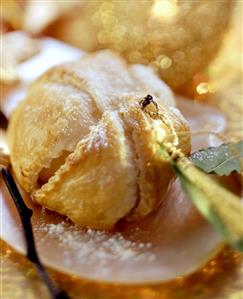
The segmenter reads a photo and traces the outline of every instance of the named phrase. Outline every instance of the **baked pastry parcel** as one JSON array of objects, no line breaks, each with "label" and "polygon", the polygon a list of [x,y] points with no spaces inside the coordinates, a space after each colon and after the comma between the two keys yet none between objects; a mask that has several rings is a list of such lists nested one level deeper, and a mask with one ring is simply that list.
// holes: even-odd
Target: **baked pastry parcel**
[{"label": "baked pastry parcel", "polygon": [[[77,61],[52,68],[35,81],[30,88],[26,97],[12,114],[8,131],[8,135],[12,167],[19,183],[30,195],[34,201],[71,219],[75,223],[92,228],[110,229],[121,219],[140,219],[155,209],[160,203],[173,175],[170,165],[161,156],[158,151],[160,142],[177,140],[180,148],[187,154],[190,150],[189,128],[186,121],[175,106],[173,95],[165,83],[160,80],[150,68],[142,65],[129,65],[122,59],[111,51],[106,50],[93,54],[89,54]],[[149,93],[160,109],[160,117],[152,116],[143,109],[140,102]]]}]

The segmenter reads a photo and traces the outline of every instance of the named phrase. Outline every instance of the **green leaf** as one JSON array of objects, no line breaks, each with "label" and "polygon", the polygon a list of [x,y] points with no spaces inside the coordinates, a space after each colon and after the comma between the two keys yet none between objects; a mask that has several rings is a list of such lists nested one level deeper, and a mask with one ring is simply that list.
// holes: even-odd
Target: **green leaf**
[{"label": "green leaf", "polygon": [[243,206],[239,198],[234,194],[220,185],[212,178],[193,165],[185,156],[177,160],[172,162],[174,168],[180,180],[182,187],[200,213],[210,222],[213,227],[221,233],[225,240],[226,240],[236,249],[243,252]]},{"label": "green leaf", "polygon": [[235,171],[239,173],[242,171],[243,165],[243,141],[239,141],[241,142],[233,143],[223,144],[217,147],[212,147],[194,152],[190,157],[190,159],[193,163],[195,165],[207,173],[215,173],[221,176],[224,175],[228,175],[232,172]]}]

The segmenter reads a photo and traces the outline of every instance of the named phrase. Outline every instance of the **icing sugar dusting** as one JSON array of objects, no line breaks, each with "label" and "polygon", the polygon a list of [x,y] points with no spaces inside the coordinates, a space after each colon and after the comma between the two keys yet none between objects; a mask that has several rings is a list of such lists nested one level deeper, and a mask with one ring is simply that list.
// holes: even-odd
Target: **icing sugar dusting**
[{"label": "icing sugar dusting", "polygon": [[74,261],[73,257],[75,255],[76,263],[80,264],[84,263],[95,267],[103,277],[110,274],[111,269],[110,264],[114,261],[122,263],[126,262],[133,263],[141,262],[150,263],[156,261],[156,255],[151,251],[152,245],[151,243],[137,242],[126,239],[121,233],[108,233],[104,231],[96,231],[92,229],[84,230],[77,226],[68,224],[63,222],[56,224],[42,224],[34,230],[44,233],[41,242],[45,243],[50,237],[55,239],[62,248],[64,248],[64,262],[66,266],[70,266]]}]

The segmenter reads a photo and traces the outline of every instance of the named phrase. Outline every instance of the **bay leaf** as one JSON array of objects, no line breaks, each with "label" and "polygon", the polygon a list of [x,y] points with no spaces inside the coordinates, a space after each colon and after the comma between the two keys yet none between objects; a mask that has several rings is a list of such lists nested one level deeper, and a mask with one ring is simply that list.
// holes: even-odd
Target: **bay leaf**
[{"label": "bay leaf", "polygon": [[217,147],[212,147],[205,149],[203,149],[193,153],[190,157],[190,159],[194,165],[195,165],[205,172],[208,173],[214,173],[221,176],[224,175],[228,175],[234,171],[240,173],[243,168],[243,140],[237,143],[233,143],[223,144]]}]

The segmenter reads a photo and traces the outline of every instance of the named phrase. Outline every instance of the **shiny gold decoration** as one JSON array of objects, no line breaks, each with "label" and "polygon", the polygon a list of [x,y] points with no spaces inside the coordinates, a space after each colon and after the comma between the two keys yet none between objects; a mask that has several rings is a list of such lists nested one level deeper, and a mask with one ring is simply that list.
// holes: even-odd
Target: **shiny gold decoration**
[{"label": "shiny gold decoration", "polygon": [[212,97],[211,95],[210,101],[215,105],[216,104],[225,114],[228,120],[228,124],[226,132],[227,138],[230,141],[235,142],[243,139],[243,101],[242,86],[242,82],[239,78],[235,78],[231,83],[226,85],[222,91],[222,89],[218,90],[216,94]]},{"label": "shiny gold decoration", "polygon": [[243,113],[243,94],[242,90],[243,82],[243,73],[242,62],[243,58],[242,43],[240,42],[243,38],[242,23],[242,16],[243,8],[242,1],[237,0],[233,3],[235,4],[232,11],[232,18],[231,25],[223,41],[222,47],[214,61],[209,66],[204,74],[198,74],[194,76],[193,81],[189,83],[183,91],[190,97],[197,101],[204,101],[216,106],[226,115],[228,122],[227,130],[225,136],[228,141],[237,141],[243,139],[243,123],[242,119]]},{"label": "shiny gold decoration", "polygon": [[[226,136],[230,141],[234,141],[243,140],[243,69],[242,64],[243,58],[242,43],[238,41],[243,41],[242,20],[243,5],[242,1],[236,1],[232,14],[232,20],[230,29],[224,40],[223,46],[214,62],[210,66],[207,73],[208,79],[203,81],[204,86],[207,86],[207,101],[211,104],[217,106],[220,110],[224,112],[228,120]],[[200,84],[195,88],[199,89],[203,86]]]},{"label": "shiny gold decoration", "polygon": [[192,79],[195,74],[203,70],[215,55],[220,45],[230,17],[232,2],[227,0],[217,1],[179,1],[173,0],[137,1],[82,1],[83,6],[65,18],[61,19],[47,32],[69,43],[87,51],[91,51],[103,48],[111,48],[123,54],[129,62],[149,64],[159,71],[161,76],[172,88],[178,88]]}]

